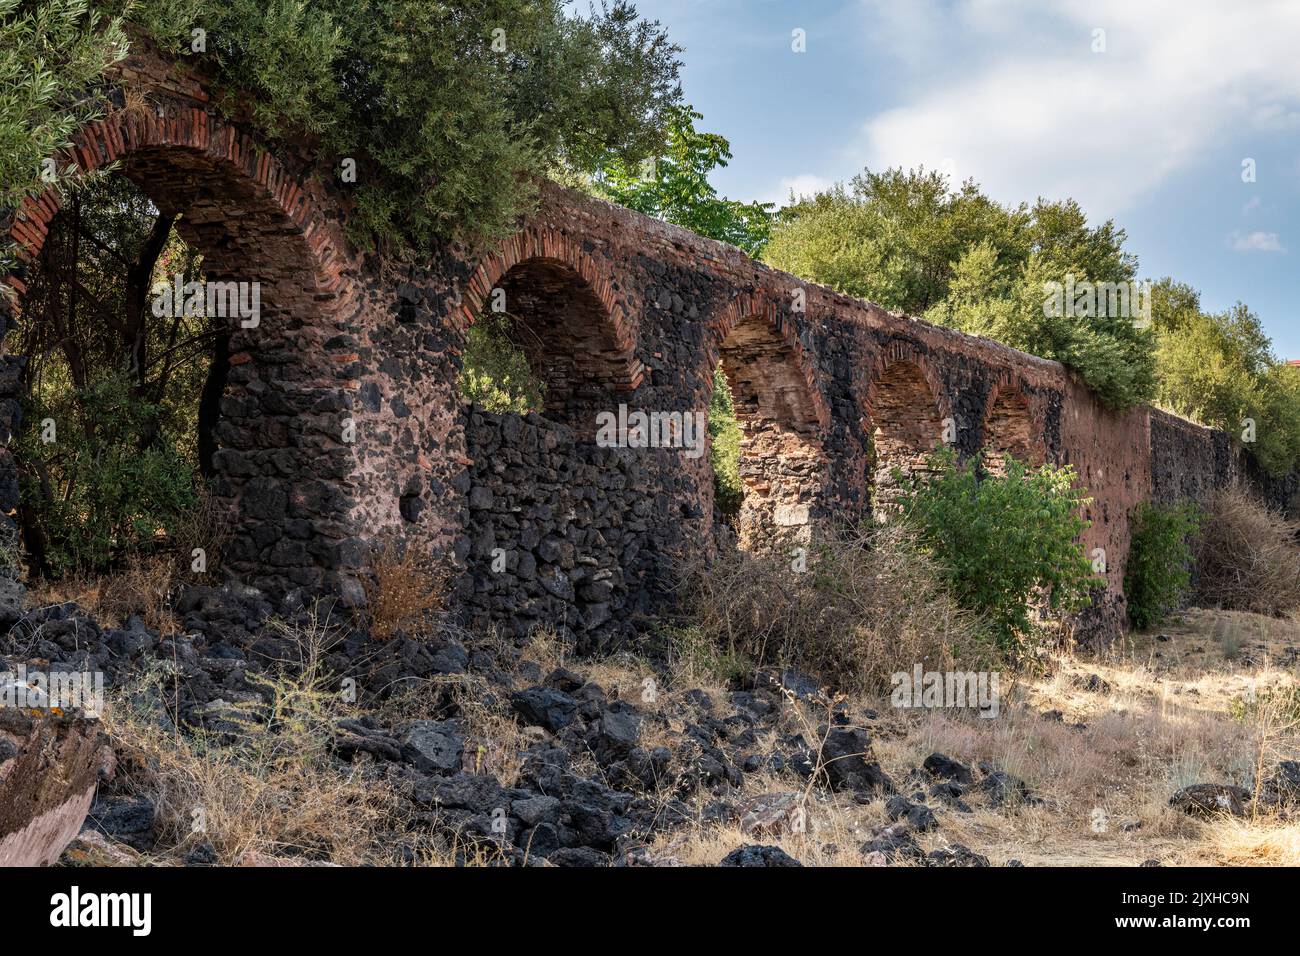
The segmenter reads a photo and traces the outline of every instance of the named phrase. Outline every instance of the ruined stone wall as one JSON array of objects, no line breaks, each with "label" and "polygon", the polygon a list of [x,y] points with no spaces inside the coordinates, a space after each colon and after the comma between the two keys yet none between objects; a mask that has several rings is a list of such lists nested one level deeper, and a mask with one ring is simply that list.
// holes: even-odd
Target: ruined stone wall
[{"label": "ruined stone wall", "polygon": [[[263,322],[256,329],[232,328],[230,369],[217,432],[216,491],[233,518],[227,572],[278,595],[326,591],[357,605],[374,549],[389,542],[453,564],[455,607],[467,623],[521,633],[542,623],[589,650],[607,647],[671,604],[676,570],[735,539],[716,508],[707,448],[598,446],[598,416],[626,411],[704,416],[719,362],[731,378],[744,435],[742,473],[748,492],[738,528],[742,546],[779,551],[802,545],[827,523],[861,521],[885,501],[894,468],[913,473],[941,442],[968,456],[986,448],[994,471],[1005,455],[1072,465],[1092,496],[1085,548],[1104,550],[1109,589],[1120,590],[1133,506],[1146,499],[1177,500],[1238,479],[1254,480],[1276,502],[1295,499],[1296,478],[1264,482],[1223,436],[1145,408],[1114,414],[1061,365],[897,314],[764,267],[738,250],[576,193],[544,185],[541,206],[514,235],[485,253],[447,245],[416,264],[358,255],[342,238],[350,204],[328,158],[265,148],[246,125],[211,108],[206,84],[186,67],[144,52],[126,61],[115,78],[116,111],[79,134],[72,156],[86,170],[117,160],[160,207],[185,214],[185,236],[205,254],[214,278],[261,280],[265,286]],[[464,404],[457,384],[469,327],[498,303],[515,323],[530,362],[547,387],[542,414],[496,416]],[[25,262],[6,280],[22,299],[24,273],[58,211],[58,196],[46,193],[3,222]],[[0,370],[0,439],[15,427],[18,359],[6,355]],[[11,511],[17,496],[12,460],[0,449],[0,510]],[[146,108],[125,109],[125,87],[146,92]]]},{"label": "ruined stone wall", "polygon": [[[1243,470],[1225,471],[1204,444],[1228,446],[1227,437],[1188,425],[1196,440],[1174,441],[1176,419],[1145,408],[1114,413],[1064,367],[990,342],[891,313],[769,269],[729,247],[577,194],[549,188],[522,241],[485,267],[472,261],[460,315],[468,324],[497,279],[531,254],[580,261],[582,274],[604,290],[605,307],[621,322],[622,343],[640,376],[631,387],[595,389],[586,413],[620,403],[647,410],[705,411],[714,367],[720,359],[730,378],[745,438],[741,468],[748,494],[739,527],[742,546],[782,550],[806,541],[819,522],[858,521],[871,510],[871,486],[883,486],[892,467],[915,471],[934,446],[946,440],[963,456],[985,448],[994,471],[1005,454],[1072,466],[1090,494],[1084,548],[1105,561],[1107,585],[1118,599],[1129,545],[1129,518],[1141,500],[1198,495],[1200,489],[1238,479]],[[706,551],[720,539],[708,465],[659,451],[654,466],[647,465],[641,493],[684,505],[683,515],[656,506],[666,517],[645,532],[640,551],[654,570],[635,580],[614,576],[614,606],[659,606],[675,563],[688,551]],[[584,462],[592,450],[572,431],[549,449],[548,461],[535,467],[549,477],[565,457]],[[475,594],[497,592],[481,547],[459,546]],[[483,445],[472,427],[465,451],[477,476],[499,447],[494,440]],[[467,537],[481,536],[485,517],[471,509]],[[591,511],[594,530],[605,535],[612,512]],[[548,477],[524,483],[531,493],[554,484]],[[625,449],[626,460],[649,460],[648,452]],[[581,601],[569,605],[569,619],[582,619]],[[490,613],[491,601],[480,601],[476,614]]]},{"label": "ruined stone wall", "polygon": [[671,588],[672,556],[689,553],[690,540],[705,529],[704,516],[692,502],[695,489],[679,480],[674,451],[603,448],[588,441],[575,441],[573,429],[535,415],[496,414],[466,408],[466,438],[475,458],[458,485],[464,490],[462,518],[466,532],[457,542],[455,555],[476,573],[461,575],[455,596],[469,623],[479,628],[498,624],[517,634],[542,626],[574,641],[581,652],[598,651],[666,605]]},{"label": "ruined stone wall", "polygon": [[1152,474],[1151,498],[1162,503],[1173,503],[1184,500],[1204,501],[1209,492],[1227,486],[1244,484],[1272,508],[1294,517],[1300,507],[1300,473],[1272,476],[1263,471],[1245,448],[1235,445],[1227,433],[1202,426],[1157,409],[1150,409],[1150,463]]}]

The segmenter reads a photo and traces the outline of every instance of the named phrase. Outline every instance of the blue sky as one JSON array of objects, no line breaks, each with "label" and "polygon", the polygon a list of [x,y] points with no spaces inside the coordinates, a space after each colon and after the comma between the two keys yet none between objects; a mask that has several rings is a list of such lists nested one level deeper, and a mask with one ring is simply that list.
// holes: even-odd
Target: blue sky
[{"label": "blue sky", "polygon": [[[1300,358],[1300,57],[1300,0],[1087,0],[637,0],[639,12],[662,23],[683,48],[685,98],[705,115],[700,127],[731,140],[734,161],[713,180],[728,198],[779,201],[848,178],[865,167],[925,165],[946,170],[957,180],[972,177],[1001,202],[1073,196],[1095,222],[1111,217],[1128,232],[1127,249],[1139,257],[1142,278],[1172,275],[1200,289],[1204,306],[1217,311],[1243,300],[1260,315],[1281,358]],[[791,50],[794,29],[806,34],[806,53]],[[1243,160],[1254,160],[1255,182],[1243,182]]]}]

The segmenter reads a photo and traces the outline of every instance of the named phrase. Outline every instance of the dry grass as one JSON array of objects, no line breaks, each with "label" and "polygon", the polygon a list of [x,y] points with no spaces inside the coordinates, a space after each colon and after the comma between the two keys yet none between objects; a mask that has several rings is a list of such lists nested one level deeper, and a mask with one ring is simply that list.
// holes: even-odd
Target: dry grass
[{"label": "dry grass", "polygon": [[1286,823],[1275,818],[1243,818],[1223,817],[1206,825],[1207,852],[1214,863],[1226,866],[1300,866],[1300,826]]},{"label": "dry grass", "polygon": [[213,571],[220,566],[223,554],[230,540],[232,524],[228,511],[220,505],[214,497],[205,491],[201,495],[198,504],[175,519],[168,531],[173,550],[177,579],[192,584],[212,584],[216,578]]},{"label": "dry grass", "polygon": [[492,774],[504,787],[512,787],[517,783],[523,760],[523,752],[536,741],[536,729],[522,726],[514,717],[505,699],[482,676],[457,674],[422,679],[383,703],[375,713],[386,721],[396,724],[413,720],[442,720],[453,710],[461,722],[464,738],[463,769],[470,772]]},{"label": "dry grass", "polygon": [[1300,545],[1296,544],[1300,525],[1267,508],[1242,489],[1226,489],[1218,492],[1208,501],[1197,546],[1196,565],[1196,600],[1201,605],[1275,615],[1300,608]]},{"label": "dry grass", "polygon": [[139,615],[146,626],[165,637],[178,631],[179,627],[171,606],[171,599],[177,583],[173,562],[164,556],[148,559],[132,557],[124,569],[103,579],[97,611],[120,623],[125,622],[131,615]]},{"label": "dry grass", "polygon": [[139,615],[146,626],[166,636],[179,632],[179,625],[172,609],[172,598],[177,586],[175,565],[170,557],[163,555],[146,557],[131,556],[119,570],[101,575],[68,575],[56,581],[37,582],[29,591],[30,599],[39,606],[74,602],[95,619],[113,626],[122,627],[132,615]]},{"label": "dry grass", "polygon": [[721,558],[706,569],[688,569],[683,576],[685,592],[702,641],[687,641],[677,666],[682,673],[752,666],[794,666],[840,691],[881,692],[890,687],[890,675],[922,663],[927,670],[982,669],[991,657],[991,648],[980,640],[978,622],[947,594],[938,571],[902,527],[887,525],[867,527],[820,545],[808,558],[807,571],[795,572],[787,556],[754,556],[740,552]]},{"label": "dry grass", "polygon": [[400,553],[397,547],[390,543],[379,551],[372,565],[372,575],[366,586],[371,635],[377,640],[387,640],[398,632],[417,628],[427,620],[429,615],[443,607],[446,573],[430,560],[422,557],[411,547]]},{"label": "dry grass", "polygon": [[178,855],[204,842],[212,844],[221,863],[231,864],[245,858],[284,857],[343,864],[380,863],[388,857],[379,835],[391,824],[398,804],[390,789],[365,778],[362,766],[342,770],[330,761],[328,750],[332,717],[343,716],[344,703],[321,669],[321,660],[335,634],[324,618],[314,617],[306,628],[283,632],[299,638],[300,658],[295,676],[249,676],[259,691],[258,699],[231,704],[227,719],[235,731],[182,733],[165,729],[158,717],[171,678],[163,668],[147,675],[112,702],[103,720],[119,754],[121,771],[131,791],[148,795],[156,803],[162,855]]},{"label": "dry grass", "polygon": [[[1001,716],[989,720],[961,711],[892,712],[880,698],[866,697],[852,703],[880,711],[872,730],[874,754],[898,785],[931,752],[939,751],[973,766],[983,759],[1025,780],[1045,804],[998,810],[972,799],[972,814],[939,809],[940,829],[916,836],[925,851],[960,843],[1000,864],[1015,858],[1028,865],[1136,865],[1148,859],[1183,865],[1296,865],[1300,848],[1300,822],[1264,810],[1245,818],[1195,819],[1167,805],[1171,793],[1191,783],[1230,782],[1250,787],[1280,760],[1300,756],[1300,734],[1291,703],[1300,682],[1295,653],[1300,650],[1300,624],[1233,612],[1192,611],[1165,627],[1165,641],[1139,634],[1103,658],[1059,656],[1044,674],[1004,682]],[[806,865],[863,865],[858,848],[885,819],[881,802],[858,806],[850,797],[811,790],[797,776],[747,775],[740,799],[778,791],[804,793],[806,832],[751,836],[733,826],[701,825],[656,837],[652,853],[662,863],[713,864],[737,847],[757,841],[777,845]],[[1213,634],[1225,617],[1242,636],[1240,656],[1231,660]],[[820,706],[788,711],[782,731],[806,731],[820,720]],[[1110,692],[1088,691],[1083,679],[1094,673],[1108,683]],[[1062,721],[1044,720],[1042,713],[1061,710]],[[1242,700],[1282,703],[1243,708]]]}]

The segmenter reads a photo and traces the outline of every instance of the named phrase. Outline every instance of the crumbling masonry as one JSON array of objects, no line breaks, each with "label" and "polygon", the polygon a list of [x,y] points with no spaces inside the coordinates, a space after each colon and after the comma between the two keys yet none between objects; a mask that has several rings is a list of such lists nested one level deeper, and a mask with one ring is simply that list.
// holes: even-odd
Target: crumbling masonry
[{"label": "crumbling masonry", "polygon": [[[559,188],[544,188],[541,208],[495,249],[479,256],[448,246],[415,265],[358,255],[343,238],[350,202],[334,158],[266,148],[249,128],[212,107],[206,82],[189,67],[143,52],[126,61],[113,76],[116,111],[80,132],[69,158],[88,171],[116,162],[163,210],[182,213],[183,237],[203,253],[212,278],[261,282],[263,313],[256,329],[235,325],[214,461],[217,497],[232,512],[234,533],[224,570],[274,594],[329,592],[357,605],[372,546],[389,537],[456,563],[454,606],[467,622],[521,632],[546,623],[575,635],[584,651],[604,647],[671,603],[673,571],[682,560],[731,541],[715,511],[710,461],[675,448],[600,447],[594,440],[596,416],[625,404],[634,411],[704,412],[719,361],[732,382],[743,431],[741,546],[797,548],[830,521],[855,520],[888,503],[892,470],[916,471],[935,444],[946,439],[963,455],[987,446],[993,470],[1005,456],[1073,464],[1092,497],[1085,547],[1104,550],[1112,606],[1122,583],[1131,511],[1141,500],[1178,500],[1251,475],[1251,466],[1225,436],[1144,407],[1114,414],[1059,364],[880,309],[765,267],[730,247]],[[463,404],[456,381],[469,324],[496,304],[517,320],[529,360],[547,388],[543,414],[497,415]],[[28,263],[39,250],[60,202],[52,191],[26,204],[3,223]],[[17,357],[6,357],[0,377],[0,439],[17,427]],[[0,450],[0,512],[18,504],[12,458]],[[22,264],[7,280],[19,295],[0,316],[8,329],[25,288]],[[1260,484],[1275,503],[1294,495],[1295,480]]]}]

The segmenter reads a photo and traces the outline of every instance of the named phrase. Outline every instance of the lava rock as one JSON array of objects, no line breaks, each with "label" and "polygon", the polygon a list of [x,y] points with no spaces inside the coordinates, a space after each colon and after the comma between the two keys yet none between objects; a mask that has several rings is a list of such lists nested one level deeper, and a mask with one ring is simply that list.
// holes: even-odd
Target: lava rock
[{"label": "lava rock", "polygon": [[402,759],[422,772],[451,773],[460,769],[464,750],[464,737],[458,723],[454,721],[432,721],[422,720],[409,723],[400,739]]},{"label": "lava rock", "polygon": [[949,780],[968,786],[974,782],[974,776],[972,770],[967,766],[940,753],[931,753],[923,763],[923,768],[935,778],[941,780]]},{"label": "lava rock", "polygon": [[831,729],[821,728],[818,733],[823,737],[820,755],[821,768],[833,789],[849,789],[887,795],[896,792],[892,782],[875,761],[869,735],[864,730],[836,727]]},{"label": "lava rock", "polygon": [[905,824],[897,823],[878,830],[871,840],[861,845],[860,851],[865,858],[874,853],[881,853],[888,863],[900,858],[921,861],[925,854]]},{"label": "lava rock", "polygon": [[109,796],[97,798],[88,815],[88,823],[101,833],[140,851],[148,850],[154,844],[153,835],[156,818],[156,807],[153,801],[145,797]]},{"label": "lava rock", "polygon": [[534,687],[515,693],[511,698],[512,707],[528,724],[542,727],[554,733],[569,725],[573,720],[579,703],[567,693],[546,687]]},{"label": "lava rock", "polygon": [[[952,846],[931,851],[926,857],[925,865],[931,867],[989,867],[990,863],[987,857],[972,851],[968,848],[961,844],[953,844]],[[1017,861],[1011,861],[1006,865],[1011,865]]]},{"label": "lava rock", "polygon": [[1224,813],[1229,813],[1234,816],[1244,816],[1245,807],[1252,797],[1251,792],[1241,787],[1223,784],[1194,784],[1180,789],[1172,795],[1169,801],[1170,806],[1195,816],[1208,817]]},{"label": "lava rock", "polygon": [[802,867],[800,863],[776,846],[755,844],[740,847],[727,854],[719,863],[719,867]]}]

